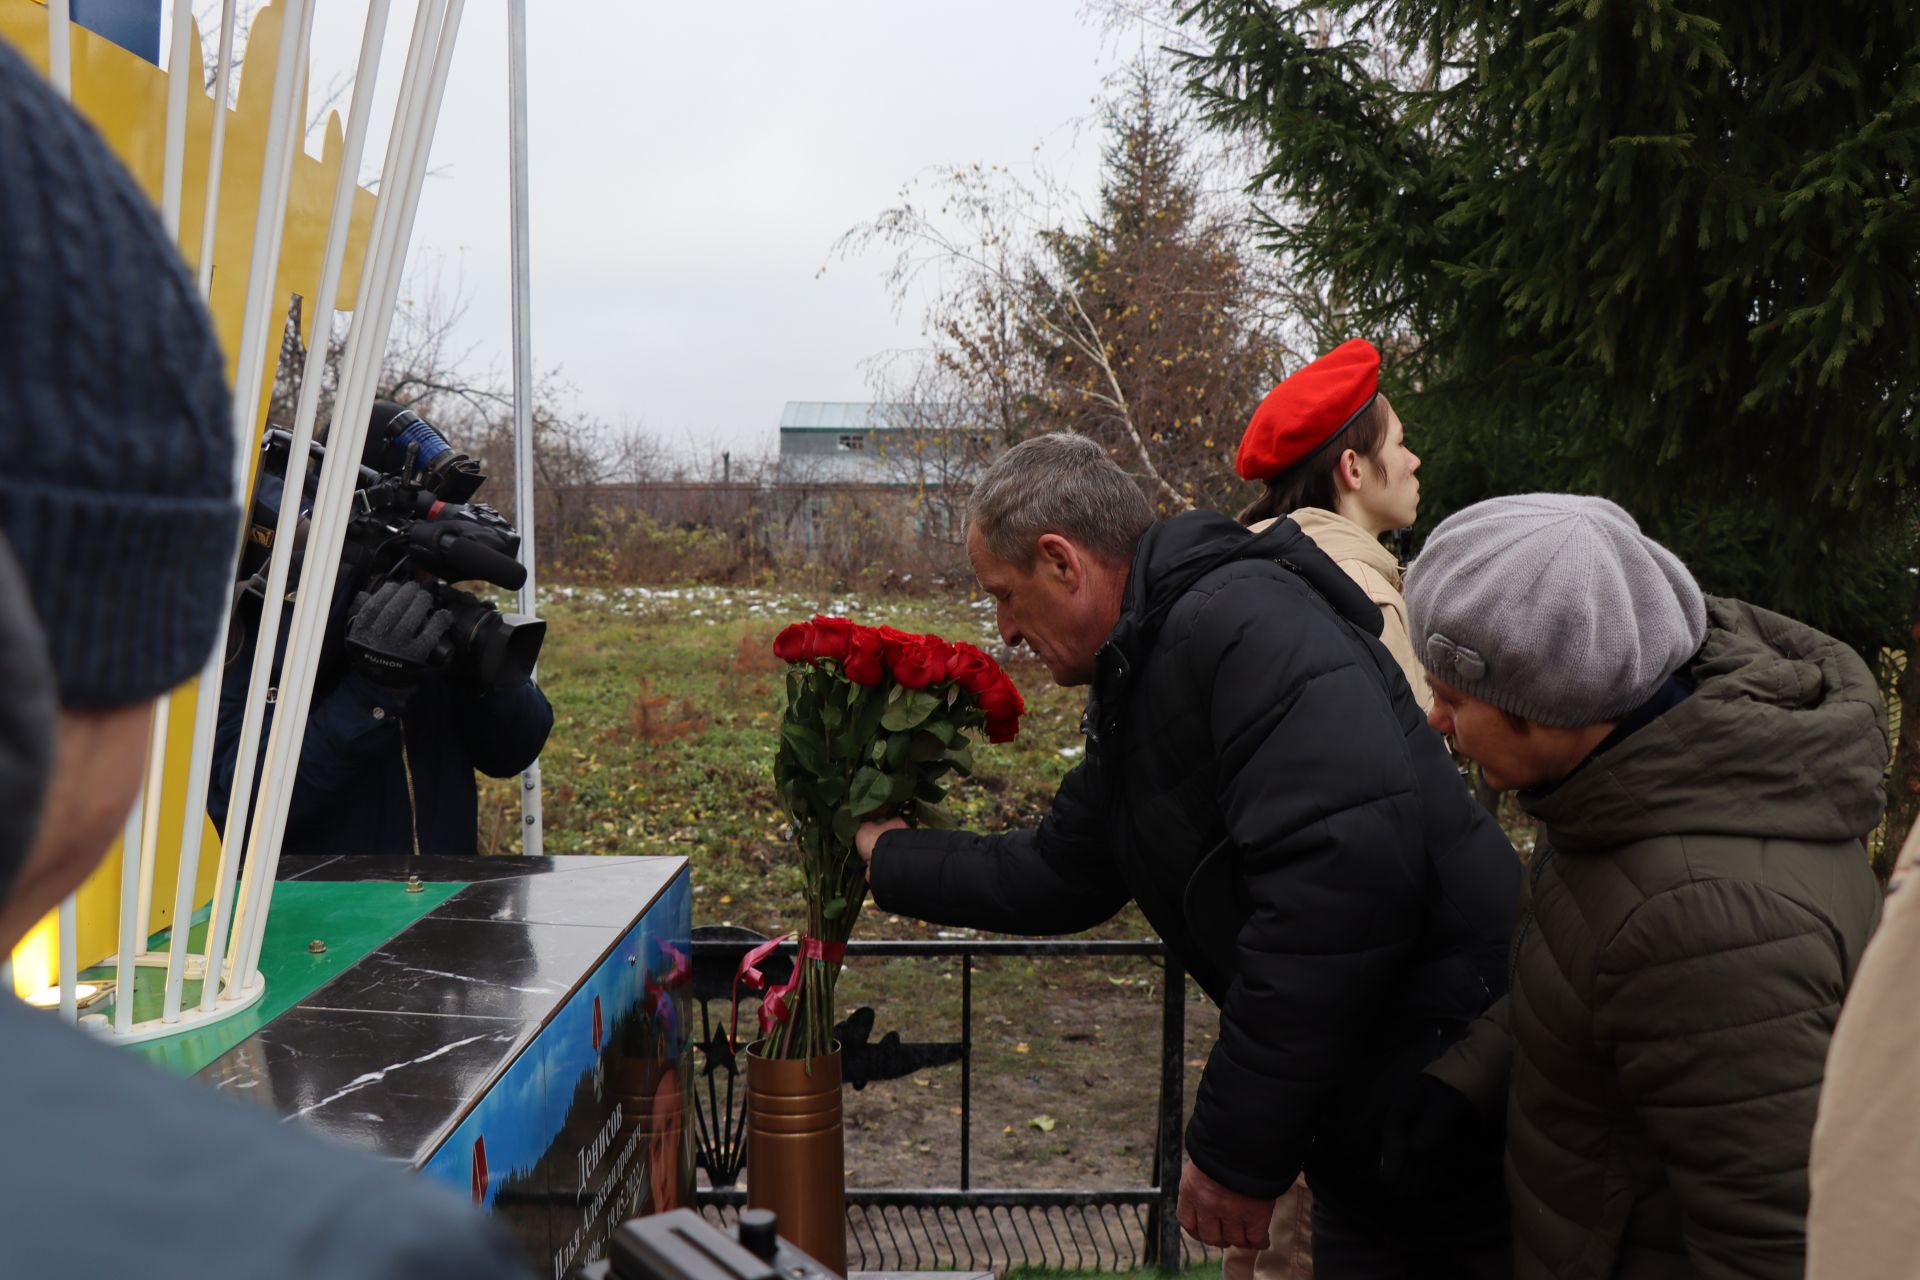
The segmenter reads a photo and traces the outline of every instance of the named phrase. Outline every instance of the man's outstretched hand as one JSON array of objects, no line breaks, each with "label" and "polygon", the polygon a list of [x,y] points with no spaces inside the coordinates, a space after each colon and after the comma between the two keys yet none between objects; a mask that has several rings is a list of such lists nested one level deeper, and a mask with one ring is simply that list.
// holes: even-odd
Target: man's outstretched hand
[{"label": "man's outstretched hand", "polygon": [[1220,1184],[1203,1172],[1189,1159],[1184,1165],[1178,1197],[1178,1217],[1181,1225],[1190,1236],[1205,1244],[1218,1247],[1266,1248],[1270,1242],[1269,1229],[1276,1199],[1261,1199],[1236,1192]]},{"label": "man's outstretched hand", "polygon": [[882,822],[865,822],[857,829],[855,842],[857,851],[865,863],[870,866],[874,851],[879,838],[888,831],[907,828],[906,822],[898,817]]}]

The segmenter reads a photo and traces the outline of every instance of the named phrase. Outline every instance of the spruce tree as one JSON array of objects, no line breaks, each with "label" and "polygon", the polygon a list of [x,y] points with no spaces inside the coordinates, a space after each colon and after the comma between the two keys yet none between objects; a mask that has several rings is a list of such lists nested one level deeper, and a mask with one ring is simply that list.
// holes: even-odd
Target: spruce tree
[{"label": "spruce tree", "polygon": [[[1564,488],[1613,496],[1688,561],[1709,591],[1741,596],[1839,634],[1869,656],[1917,645],[1916,512],[1907,484],[1920,468],[1920,205],[1911,178],[1920,144],[1920,8],[1907,0],[1521,0],[1496,7],[1460,0],[1338,0],[1316,6],[1205,0],[1187,13],[1204,46],[1183,64],[1209,121],[1257,141],[1271,246],[1342,302],[1350,331],[1391,335],[1389,376],[1427,466],[1423,520],[1495,493]],[[1920,764],[1920,727],[1908,716],[1905,760]],[[1920,661],[1905,693],[1920,702]]]}]

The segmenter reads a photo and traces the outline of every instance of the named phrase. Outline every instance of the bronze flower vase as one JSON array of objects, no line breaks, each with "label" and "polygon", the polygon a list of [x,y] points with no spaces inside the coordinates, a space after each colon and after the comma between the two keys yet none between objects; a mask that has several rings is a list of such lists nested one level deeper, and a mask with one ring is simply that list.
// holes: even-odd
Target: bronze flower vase
[{"label": "bronze flower vase", "polygon": [[776,1059],[761,1057],[754,1045],[747,1054],[747,1206],[774,1211],[780,1234],[839,1275],[846,1274],[846,1228],[841,1053],[837,1043],[831,1053],[811,1059]]}]

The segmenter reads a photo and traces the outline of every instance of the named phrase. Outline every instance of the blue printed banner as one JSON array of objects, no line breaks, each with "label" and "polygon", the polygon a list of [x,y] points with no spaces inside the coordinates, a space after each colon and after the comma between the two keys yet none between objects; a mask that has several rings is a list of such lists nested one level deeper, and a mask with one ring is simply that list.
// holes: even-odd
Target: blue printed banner
[{"label": "blue printed banner", "polygon": [[557,1279],[576,1263],[600,1257],[611,1232],[626,1218],[692,1203],[693,1163],[688,1016],[691,923],[689,874],[684,868],[424,1165],[422,1173],[469,1192],[520,1239],[531,1256]]}]

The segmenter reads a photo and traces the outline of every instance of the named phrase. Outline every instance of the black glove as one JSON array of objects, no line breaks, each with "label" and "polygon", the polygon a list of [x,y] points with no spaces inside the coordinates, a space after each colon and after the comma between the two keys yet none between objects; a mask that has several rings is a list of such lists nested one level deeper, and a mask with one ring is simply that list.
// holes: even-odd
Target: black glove
[{"label": "black glove", "polygon": [[1400,1090],[1386,1113],[1382,1132],[1380,1184],[1386,1198],[1400,1202],[1424,1202],[1456,1193],[1464,1182],[1485,1174],[1492,1134],[1475,1107],[1460,1093],[1429,1073],[1419,1072]]},{"label": "black glove", "polygon": [[370,596],[362,591],[355,599],[346,637],[346,649],[355,669],[374,682],[395,691],[411,690],[428,670],[445,664],[449,652],[442,644],[453,622],[447,610],[436,608],[433,594],[422,584],[410,581],[385,583]]}]

